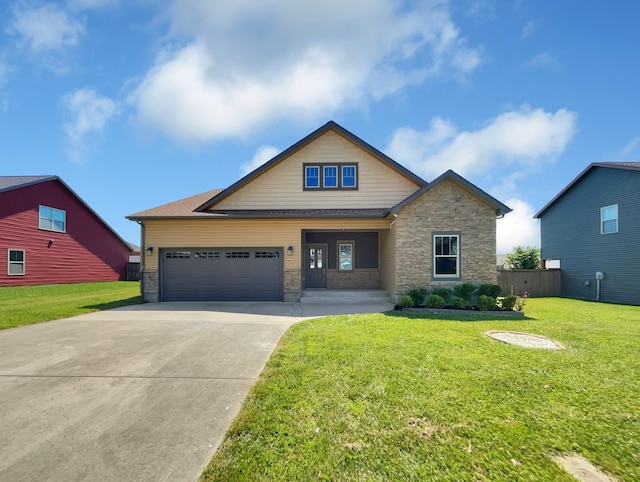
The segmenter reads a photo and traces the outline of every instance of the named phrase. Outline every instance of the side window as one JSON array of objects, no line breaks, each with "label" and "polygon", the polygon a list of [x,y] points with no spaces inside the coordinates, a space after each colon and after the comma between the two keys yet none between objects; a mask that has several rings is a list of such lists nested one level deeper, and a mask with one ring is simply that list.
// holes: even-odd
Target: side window
[{"label": "side window", "polygon": [[304,184],[305,188],[320,188],[320,171],[319,166],[305,166],[305,177]]},{"label": "side window", "polygon": [[8,275],[14,276],[18,276],[25,275],[25,250],[20,250],[8,249]]},{"label": "side window", "polygon": [[457,234],[436,234],[433,238],[433,251],[434,255],[433,266],[433,272],[434,278],[460,278],[460,236]]},{"label": "side window", "polygon": [[342,188],[357,188],[357,181],[356,166],[352,165],[343,165],[342,168]]},{"label": "side window", "polygon": [[54,231],[63,233],[66,232],[66,211],[41,205],[39,208],[39,228],[45,230]]},{"label": "side window", "polygon": [[618,232],[618,204],[612,205],[601,208],[601,218],[600,222],[601,230],[601,234],[607,234],[614,233]]}]

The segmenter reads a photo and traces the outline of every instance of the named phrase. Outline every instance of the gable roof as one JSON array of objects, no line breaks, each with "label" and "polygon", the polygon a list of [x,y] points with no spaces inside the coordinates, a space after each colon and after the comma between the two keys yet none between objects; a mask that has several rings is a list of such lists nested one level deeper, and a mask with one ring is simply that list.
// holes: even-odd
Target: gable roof
[{"label": "gable roof", "polygon": [[380,151],[345,129],[334,121],[330,121],[325,124],[264,164],[242,178],[223,191],[211,198],[195,209],[195,211],[201,212],[209,209],[217,203],[235,192],[259,176],[330,130],[334,131],[355,144],[391,168],[420,186],[426,186],[427,182],[398,163]]},{"label": "gable roof", "polygon": [[534,216],[534,218],[540,218],[546,210],[554,204],[562,197],[577,183],[589,172],[595,168],[599,167],[604,168],[616,169],[636,171],[640,171],[640,162],[602,162],[600,163],[592,163],[586,168],[538,212]]},{"label": "gable roof", "polygon": [[131,251],[131,245],[127,242],[108,224],[74,191],[58,176],[52,175],[46,176],[0,176],[0,193],[22,188],[46,182],[57,181],[67,190],[91,213],[124,245]]},{"label": "gable roof", "polygon": [[45,181],[50,180],[56,179],[56,176],[0,176],[0,192],[8,191],[14,189],[23,187]]},{"label": "gable roof", "polygon": [[430,183],[414,193],[399,203],[389,211],[393,214],[397,214],[401,209],[426,192],[432,189],[445,180],[450,179],[455,181],[463,186],[476,195],[495,207],[497,216],[502,216],[512,211],[512,209],[507,206],[451,170],[448,170]]}]

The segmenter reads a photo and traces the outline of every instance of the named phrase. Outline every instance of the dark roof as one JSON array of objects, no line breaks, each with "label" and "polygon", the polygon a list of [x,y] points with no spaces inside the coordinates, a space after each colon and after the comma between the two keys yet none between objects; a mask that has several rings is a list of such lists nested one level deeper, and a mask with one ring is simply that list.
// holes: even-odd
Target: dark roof
[{"label": "dark roof", "polygon": [[47,176],[0,176],[0,192],[6,191],[17,188],[23,187],[48,180],[55,180],[57,176],[49,175]]},{"label": "dark roof", "polygon": [[50,175],[48,176],[0,176],[0,193],[15,189],[22,188],[40,183],[52,181],[57,181],[66,189],[90,212],[111,231],[116,238],[121,242],[131,251],[131,246],[107,223],[73,190],[59,177],[54,175]]},{"label": "dark roof", "polygon": [[390,212],[396,214],[405,206],[446,179],[452,179],[492,205],[496,207],[496,215],[502,216],[513,210],[484,191],[460,176],[452,170],[448,170],[426,186],[417,191],[393,207]]},{"label": "dark roof", "polygon": [[209,210],[205,212],[216,217],[243,218],[383,218],[390,213],[388,208],[374,208],[366,209],[289,209],[267,210]]},{"label": "dark roof", "polygon": [[420,186],[426,186],[427,182],[372,146],[345,129],[334,121],[330,121],[302,139],[255,170],[248,174],[226,189],[197,207],[195,211],[206,211],[218,202],[227,197],[285,159],[325,133],[331,129],[351,141],[393,169]]},{"label": "dark roof", "polygon": [[562,197],[583,177],[596,167],[605,168],[627,170],[636,171],[640,171],[640,162],[602,162],[600,163],[592,163],[585,169],[563,189],[548,203],[537,213],[534,216],[534,218],[540,218],[546,210]]}]

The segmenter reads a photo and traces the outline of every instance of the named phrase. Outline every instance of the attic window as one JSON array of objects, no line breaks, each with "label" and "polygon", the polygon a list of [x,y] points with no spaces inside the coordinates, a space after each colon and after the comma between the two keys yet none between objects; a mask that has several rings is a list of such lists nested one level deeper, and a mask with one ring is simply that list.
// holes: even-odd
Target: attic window
[{"label": "attic window", "polygon": [[49,207],[40,205],[39,208],[39,228],[45,230],[54,231],[63,233],[66,232],[66,211],[59,209]]},{"label": "attic window", "polygon": [[304,190],[358,190],[358,163],[352,163],[351,164],[343,163],[332,164],[326,163],[319,163],[317,164],[304,164],[304,179],[303,186]]}]

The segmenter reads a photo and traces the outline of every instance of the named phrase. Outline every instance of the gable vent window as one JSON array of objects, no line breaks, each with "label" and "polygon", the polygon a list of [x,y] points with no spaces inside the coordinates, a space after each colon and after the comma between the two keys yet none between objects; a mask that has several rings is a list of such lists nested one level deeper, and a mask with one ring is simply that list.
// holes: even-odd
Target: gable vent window
[{"label": "gable vent window", "polygon": [[39,227],[40,229],[64,233],[66,230],[66,211],[41,205],[39,208]]},{"label": "gable vent window", "polygon": [[319,164],[304,164],[304,173],[303,190],[358,190],[358,163],[353,163],[325,164],[321,163]]},{"label": "gable vent window", "polygon": [[601,208],[601,234],[605,234],[616,233],[618,232],[618,204],[612,205]]}]

